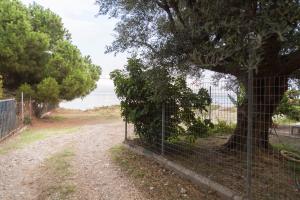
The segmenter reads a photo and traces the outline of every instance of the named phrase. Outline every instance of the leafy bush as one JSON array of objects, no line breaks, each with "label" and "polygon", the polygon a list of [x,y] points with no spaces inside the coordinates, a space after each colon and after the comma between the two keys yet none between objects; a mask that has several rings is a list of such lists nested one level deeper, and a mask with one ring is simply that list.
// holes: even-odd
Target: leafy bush
[{"label": "leafy bush", "polygon": [[236,125],[231,123],[227,123],[226,121],[219,120],[221,121],[218,121],[218,123],[213,125],[213,129],[212,127],[209,131],[209,135],[229,135],[233,134],[234,131],[236,127]]},{"label": "leafy bush", "polygon": [[38,102],[43,103],[48,103],[55,104],[59,102],[59,92],[60,94],[59,86],[55,79],[50,77],[45,79],[42,82],[37,85],[37,96],[36,98]]},{"label": "leafy bush", "polygon": [[280,105],[278,106],[276,114],[281,114],[287,116],[288,119],[299,121],[300,119],[300,98],[299,100],[300,95],[300,91],[296,90],[291,90],[287,91],[281,101]]},{"label": "leafy bush", "polygon": [[21,95],[23,91],[23,96],[24,100],[29,100],[30,98],[34,98],[35,93],[34,91],[29,84],[25,83],[26,84],[23,84],[18,88],[17,93],[16,95],[18,100],[22,99],[21,98]]},{"label": "leafy bush", "polygon": [[207,134],[209,124],[211,124],[209,120],[202,120],[196,113],[200,113],[207,112],[206,108],[212,102],[206,89],[200,89],[196,94],[187,86],[185,77],[181,76],[177,77],[171,76],[164,68],[155,68],[147,69],[139,59],[129,59],[125,70],[116,70],[111,73],[111,77],[114,82],[116,94],[121,100],[121,104],[122,116],[134,125],[136,133],[144,140],[150,143],[159,143],[161,136],[162,112],[162,106],[165,105],[165,116],[166,126],[165,135],[166,139],[172,138],[173,139],[183,135],[190,139],[191,143],[199,136]]},{"label": "leafy bush", "polygon": [[32,122],[30,116],[25,116],[24,119],[23,124],[26,125],[30,125]]}]

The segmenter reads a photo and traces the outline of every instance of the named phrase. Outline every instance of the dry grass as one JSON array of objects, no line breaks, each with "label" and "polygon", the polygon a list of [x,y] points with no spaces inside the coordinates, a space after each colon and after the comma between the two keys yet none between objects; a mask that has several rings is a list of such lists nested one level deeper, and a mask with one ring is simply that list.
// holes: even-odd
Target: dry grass
[{"label": "dry grass", "polygon": [[[165,157],[196,172],[205,176],[235,191],[241,196],[245,195],[246,175],[246,166],[247,162],[246,157],[246,153],[242,152],[230,152],[219,149],[221,148],[219,147],[227,141],[227,137],[210,137],[197,141],[197,145],[193,145],[185,143],[165,144]],[[283,159],[276,150],[272,151],[266,152],[257,151],[252,165],[253,171],[253,176],[252,180],[253,184],[253,196],[257,199],[300,199],[299,187],[295,179],[300,177],[300,165],[295,164]],[[152,151],[160,152],[160,148],[156,146],[157,149],[152,149],[156,147],[150,147]],[[149,148],[137,140],[133,143]]]},{"label": "dry grass", "polygon": [[90,125],[102,123],[109,123],[121,120],[120,115],[120,106],[111,106],[109,107],[103,107],[85,111],[76,110],[58,109],[54,110],[51,115],[42,119],[34,119],[29,129],[18,135],[12,137],[0,144],[0,155],[5,154],[9,152],[14,150],[23,148],[28,145],[38,141],[46,139],[50,137],[64,134],[75,133],[79,130],[79,128],[86,125]]},{"label": "dry grass", "polygon": [[207,190],[200,188],[181,178],[174,174],[174,172],[165,169],[158,164],[154,161],[146,158],[143,156],[138,155],[121,146],[116,147],[111,149],[111,155],[115,163],[119,165],[124,172],[132,179],[136,187],[138,188],[151,199],[169,200],[180,199],[188,199],[195,200],[208,199],[212,200],[215,199],[219,199],[217,195],[213,191]]},{"label": "dry grass", "polygon": [[108,107],[102,107],[91,110],[84,111],[78,110],[61,109],[61,108],[54,110],[51,114],[51,115],[43,119],[37,119],[33,120],[33,126],[37,128],[37,129],[44,128],[55,127],[76,127],[86,125],[90,125],[102,123],[109,123],[119,121],[121,120],[121,117],[120,106],[110,106]]},{"label": "dry grass", "polygon": [[73,149],[71,148],[67,148],[62,151],[52,156],[45,161],[43,166],[41,170],[43,171],[43,176],[40,181],[40,193],[38,199],[56,199],[63,200],[72,199],[72,195],[75,191],[75,185],[69,179],[72,174],[71,163],[74,156]]}]

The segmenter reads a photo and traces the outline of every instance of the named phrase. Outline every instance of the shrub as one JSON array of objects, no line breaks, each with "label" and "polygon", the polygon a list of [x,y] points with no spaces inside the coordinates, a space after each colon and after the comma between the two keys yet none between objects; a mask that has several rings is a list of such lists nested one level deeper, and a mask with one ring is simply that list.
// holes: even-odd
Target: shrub
[{"label": "shrub", "polygon": [[37,91],[36,100],[41,103],[48,103],[55,104],[59,102],[59,92],[60,94],[59,86],[57,82],[54,78],[49,77],[49,78],[44,79],[42,82],[37,85]]},{"label": "shrub", "polygon": [[162,109],[163,104],[166,110],[165,115],[166,126],[165,133],[165,140],[171,139],[174,140],[183,134],[193,142],[196,138],[207,134],[209,121],[201,119],[196,113],[200,113],[207,112],[206,108],[210,105],[211,100],[206,89],[201,89],[195,93],[187,86],[185,76],[173,77],[164,68],[155,68],[147,69],[139,59],[129,59],[125,71],[117,70],[111,73],[111,77],[114,82],[116,94],[121,100],[121,104],[122,116],[134,125],[136,133],[144,140],[150,143],[155,143],[159,144],[161,139]]},{"label": "shrub", "polygon": [[31,118],[29,116],[25,116],[24,119],[23,124],[26,125],[30,125],[31,123]]},{"label": "shrub", "polygon": [[225,121],[222,120],[218,121],[218,123],[213,125],[213,126],[209,131],[209,135],[229,135],[233,134],[234,131],[236,127],[236,124],[228,123]]},{"label": "shrub", "polygon": [[24,100],[29,100],[30,98],[34,98],[35,93],[34,91],[29,84],[25,83],[26,84],[23,84],[18,88],[16,96],[19,101],[21,99],[21,95],[23,91],[23,96]]},{"label": "shrub", "polygon": [[287,91],[281,101],[280,105],[278,106],[276,114],[282,114],[286,116],[290,119],[293,120],[299,121],[300,119],[300,98],[299,100],[300,95],[300,91],[296,90],[290,90],[288,91]]}]

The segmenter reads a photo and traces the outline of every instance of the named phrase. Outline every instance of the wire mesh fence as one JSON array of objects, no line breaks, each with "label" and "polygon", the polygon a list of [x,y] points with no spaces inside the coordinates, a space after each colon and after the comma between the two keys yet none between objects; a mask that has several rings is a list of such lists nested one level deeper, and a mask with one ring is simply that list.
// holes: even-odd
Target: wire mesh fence
[{"label": "wire mesh fence", "polygon": [[203,104],[203,97],[193,102],[182,101],[183,96],[179,96],[171,101],[162,102],[159,120],[145,117],[143,124],[149,128],[150,135],[139,134],[139,125],[134,125],[134,131],[128,133],[128,142],[142,146],[211,179],[229,188],[239,195],[249,199],[300,199],[300,106],[299,77],[262,77],[255,78],[248,83],[249,79],[242,83],[235,80],[221,80],[217,82],[207,81],[190,83],[189,89],[195,94],[206,92],[210,98],[209,105]]}]

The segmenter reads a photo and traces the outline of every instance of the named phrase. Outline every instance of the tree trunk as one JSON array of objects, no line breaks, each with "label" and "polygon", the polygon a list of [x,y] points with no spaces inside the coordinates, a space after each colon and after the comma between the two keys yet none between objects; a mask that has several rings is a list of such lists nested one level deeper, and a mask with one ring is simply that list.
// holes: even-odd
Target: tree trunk
[{"label": "tree trunk", "polygon": [[[288,77],[255,77],[253,84],[253,105],[252,109],[253,115],[253,123],[252,142],[254,149],[269,149],[269,133],[272,123],[272,118],[284,94],[288,88]],[[246,98],[243,103],[238,106],[237,117],[237,126],[233,134],[224,146],[232,150],[246,151],[247,147],[247,137],[248,115],[248,101]],[[248,92],[248,86],[245,82],[244,85]]]}]

